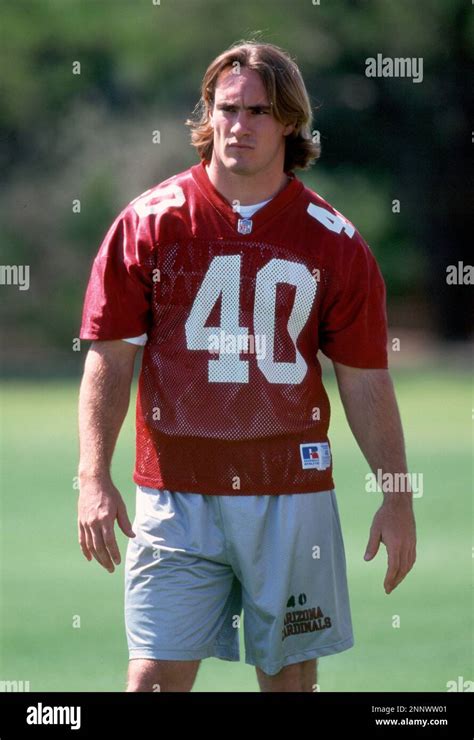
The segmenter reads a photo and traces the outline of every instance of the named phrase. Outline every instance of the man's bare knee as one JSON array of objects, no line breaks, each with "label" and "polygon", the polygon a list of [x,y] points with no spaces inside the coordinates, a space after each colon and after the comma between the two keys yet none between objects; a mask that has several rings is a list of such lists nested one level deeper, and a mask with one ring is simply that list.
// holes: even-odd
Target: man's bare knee
[{"label": "man's bare knee", "polygon": [[127,692],[188,692],[192,690],[201,660],[191,661],[179,661],[144,659],[133,659],[129,661],[128,673]]}]

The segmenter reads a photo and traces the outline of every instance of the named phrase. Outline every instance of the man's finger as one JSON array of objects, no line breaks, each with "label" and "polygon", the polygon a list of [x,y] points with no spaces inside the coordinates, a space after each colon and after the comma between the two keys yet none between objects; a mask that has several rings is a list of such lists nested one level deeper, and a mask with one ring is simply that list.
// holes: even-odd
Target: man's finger
[{"label": "man's finger", "polygon": [[120,501],[118,506],[117,515],[117,520],[120,527],[124,534],[130,537],[135,537],[136,535],[133,531],[131,522],[128,516],[126,507],[124,502]]},{"label": "man's finger", "polygon": [[396,554],[395,554],[388,550],[388,567],[386,575],[384,582],[384,587],[387,593],[393,590],[396,579],[397,578],[400,566],[400,559],[398,550]]},{"label": "man's finger", "polygon": [[377,553],[380,545],[381,537],[381,533],[379,528],[372,525],[370,532],[369,538],[364,557],[365,560],[371,560]]},{"label": "man's finger", "polygon": [[91,534],[93,543],[93,555],[103,567],[112,572],[114,572],[114,566],[104,543],[102,533],[102,529],[99,523],[88,527]]},{"label": "man's finger", "polygon": [[97,558],[94,551],[94,546],[91,533],[88,526],[84,524],[82,526],[84,534],[86,546],[88,550],[93,558],[97,559]]},{"label": "man's finger", "polygon": [[407,553],[403,554],[400,560],[400,565],[398,574],[393,588],[397,587],[403,580],[409,572],[413,566],[415,559],[413,552],[413,548],[410,548]]},{"label": "man's finger", "polygon": [[104,543],[107,550],[111,558],[116,565],[120,564],[121,560],[120,553],[116,540],[113,528],[113,526],[102,524],[102,534]]},{"label": "man's finger", "polygon": [[408,571],[404,571],[403,569],[400,569],[397,574],[392,586],[390,590],[392,591],[400,585],[400,584],[404,579],[407,574]]},{"label": "man's finger", "polygon": [[87,546],[86,542],[86,538],[84,530],[82,523],[78,521],[78,537],[80,546],[83,553],[87,560],[91,562],[92,556]]}]

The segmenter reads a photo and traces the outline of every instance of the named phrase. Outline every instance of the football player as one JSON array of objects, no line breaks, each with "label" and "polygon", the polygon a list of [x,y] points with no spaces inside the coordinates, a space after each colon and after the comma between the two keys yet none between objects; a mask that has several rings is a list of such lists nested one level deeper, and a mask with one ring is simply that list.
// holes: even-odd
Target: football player
[{"label": "football player", "polygon": [[[191,691],[201,659],[212,656],[231,661],[239,660],[239,628],[244,630],[246,662],[255,666],[261,691],[316,691],[318,657],[349,649],[354,643],[347,583],[345,553],[333,478],[333,462],[329,437],[330,405],[322,381],[318,349],[332,360],[350,427],[373,472],[407,473],[402,428],[388,367],[385,284],[373,254],[353,224],[294,175],[297,168],[307,169],[320,155],[311,134],[312,112],[300,69],[285,51],[269,43],[237,43],[213,60],[205,74],[197,116],[187,122],[200,162],[147,190],[124,208],[107,232],[94,262],[85,299],[80,337],[91,341],[80,391],[79,540],[84,555],[112,573],[121,560],[114,533],[115,520],[129,538],[125,564],[125,620],[129,654],[128,691]],[[371,526],[366,558],[372,559],[383,541],[389,554],[384,589],[390,594],[414,564],[416,536],[411,492],[386,491]],[[123,498],[110,477],[111,456],[128,407],[135,355],[144,345],[136,408],[135,516],[132,527]]]}]

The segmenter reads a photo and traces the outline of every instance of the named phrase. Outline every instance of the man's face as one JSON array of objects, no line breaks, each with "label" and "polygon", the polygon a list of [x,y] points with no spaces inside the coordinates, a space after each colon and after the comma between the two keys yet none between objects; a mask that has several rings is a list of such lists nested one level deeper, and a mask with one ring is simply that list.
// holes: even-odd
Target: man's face
[{"label": "man's face", "polygon": [[235,74],[232,68],[226,69],[219,75],[215,91],[214,107],[209,117],[214,130],[213,149],[213,157],[216,161],[217,166],[236,174],[250,176],[266,171],[278,170],[283,171],[285,144],[284,136],[292,131],[293,125],[284,126],[277,121],[272,114],[270,102],[259,74],[242,66],[239,73]]}]

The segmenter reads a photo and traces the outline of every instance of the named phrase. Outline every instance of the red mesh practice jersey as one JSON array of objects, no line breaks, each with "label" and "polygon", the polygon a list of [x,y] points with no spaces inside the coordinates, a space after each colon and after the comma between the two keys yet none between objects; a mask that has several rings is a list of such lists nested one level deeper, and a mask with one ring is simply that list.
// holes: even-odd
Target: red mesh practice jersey
[{"label": "red mesh practice jersey", "polygon": [[332,458],[328,436],[330,408],[317,357],[318,348],[334,361],[358,368],[387,368],[387,329],[384,282],[373,254],[353,225],[291,172],[288,184],[249,220],[240,218],[236,203],[231,204],[213,187],[202,162],[146,191],[124,208],[107,232],[94,262],[85,298],[80,337],[89,340],[113,340],[147,334],[140,375],[136,411],[136,464],[133,478],[137,484],[182,492],[242,495],[317,492],[333,488]]}]

